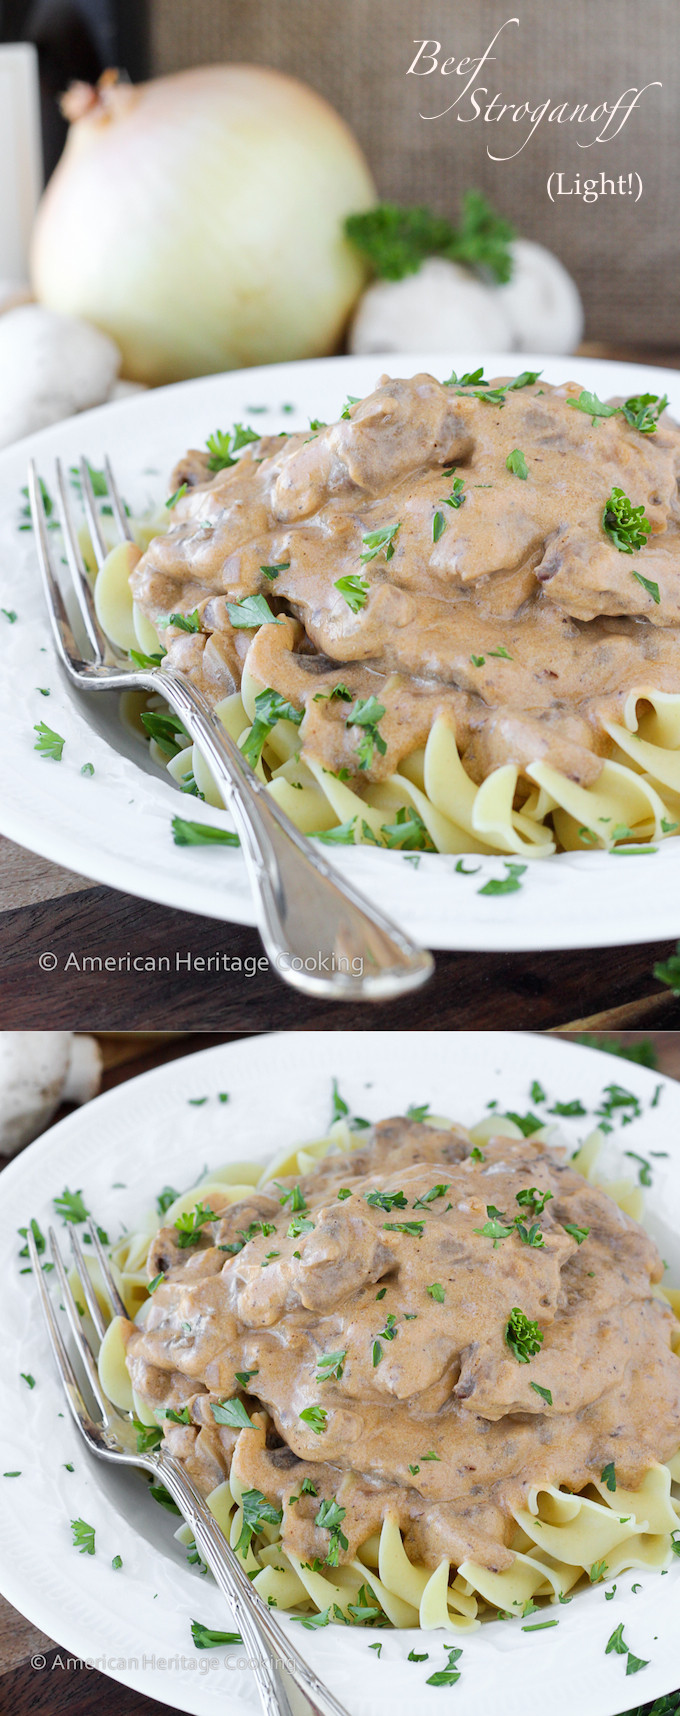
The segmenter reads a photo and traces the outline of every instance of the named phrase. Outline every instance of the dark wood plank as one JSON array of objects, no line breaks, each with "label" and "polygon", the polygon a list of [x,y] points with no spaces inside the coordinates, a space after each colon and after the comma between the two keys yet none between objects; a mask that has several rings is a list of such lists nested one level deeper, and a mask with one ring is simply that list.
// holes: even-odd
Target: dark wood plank
[{"label": "dark wood plank", "polygon": [[[123,1030],[133,1021],[138,1029],[254,1032],[273,1029],[554,1029],[591,1018],[603,1009],[627,1008],[624,1022],[629,1029],[651,1017],[656,1027],[680,1028],[680,1002],[653,979],[653,964],[673,951],[673,943],[526,955],[439,953],[435,978],[421,993],[381,1006],[320,1003],[292,992],[263,962],[261,945],[255,930],[164,908],[105,888],[96,888],[2,914],[3,965],[0,1028]],[[116,960],[116,970],[82,969],[84,959]],[[144,971],[127,970],[127,958],[146,957],[154,968]],[[39,958],[45,951],[57,957],[56,970],[40,969]],[[191,955],[192,968],[173,969],[175,959]],[[159,958],[170,956],[171,973],[156,969]],[[240,973],[221,966],[238,958],[244,963]],[[195,969],[199,959],[212,962],[210,968]]]}]

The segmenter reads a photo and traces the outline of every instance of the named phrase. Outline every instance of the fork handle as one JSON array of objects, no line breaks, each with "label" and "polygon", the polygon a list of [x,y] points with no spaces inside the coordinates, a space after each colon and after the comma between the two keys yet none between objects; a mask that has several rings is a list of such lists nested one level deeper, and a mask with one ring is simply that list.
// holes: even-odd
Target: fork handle
[{"label": "fork handle", "polygon": [[[252,1585],[225,1536],[183,1467],[162,1451],[148,1463],[172,1496],[193,1533],[196,1544],[228,1603],[248,1652],[265,1716],[348,1716],[347,1710],[324,1685],[297,1650]],[[286,1683],[288,1679],[296,1690],[292,1703]]]},{"label": "fork handle", "polygon": [[300,991],[322,998],[381,1001],[403,995],[426,981],[434,969],[433,958],[335,872],[279,808],[201,693],[189,682],[161,666],[150,675],[151,688],[164,696],[204,754],[237,827],[255,898],[259,903],[259,929],[268,958],[278,974]]}]

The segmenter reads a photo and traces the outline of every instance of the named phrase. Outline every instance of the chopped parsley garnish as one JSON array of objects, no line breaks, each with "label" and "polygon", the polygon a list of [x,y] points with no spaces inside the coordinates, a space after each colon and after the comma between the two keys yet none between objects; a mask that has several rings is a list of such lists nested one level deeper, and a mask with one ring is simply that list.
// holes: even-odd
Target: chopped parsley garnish
[{"label": "chopped parsley garnish", "polygon": [[646,578],[639,572],[635,570],[632,573],[633,578],[647,591],[656,605],[660,605],[660,597],[659,586],[657,582]]},{"label": "chopped parsley garnish", "polygon": [[644,434],[655,433],[659,417],[668,405],[668,395],[658,396],[650,393],[631,397],[620,408],[629,425],[639,432]]},{"label": "chopped parsley garnish", "polygon": [[427,1678],[426,1684],[436,1686],[450,1686],[456,1683],[460,1678],[460,1671],[455,1667],[462,1655],[462,1647],[444,1647],[448,1657],[448,1665],[446,1669],[437,1671]]},{"label": "chopped parsley garnish", "polygon": [[322,701],[326,700],[330,702],[336,699],[349,702],[353,701],[353,694],[344,683],[339,682],[328,692],[319,692],[314,695],[312,701]]},{"label": "chopped parsley garnish", "polygon": [[338,590],[354,614],[365,606],[370,586],[359,574],[350,574],[342,577],[334,583],[334,587]]},{"label": "chopped parsley garnish", "polygon": [[375,748],[383,756],[387,750],[387,744],[380,733],[378,724],[385,714],[385,708],[373,694],[366,700],[357,700],[346,720],[347,728],[358,726],[362,731],[357,751],[358,763],[361,771],[371,767]]},{"label": "chopped parsley garnish", "polygon": [[161,1273],[153,1278],[148,1284],[147,1291],[151,1296],[165,1280],[165,1275]]},{"label": "chopped parsley garnish", "polygon": [[77,1548],[81,1554],[95,1555],[95,1528],[80,1518],[70,1521],[73,1538],[73,1546]]},{"label": "chopped parsley garnish", "polygon": [[449,1189],[450,1183],[437,1183],[421,1196],[414,1199],[413,1208],[425,1207],[446,1195]]},{"label": "chopped parsley garnish", "polygon": [[71,1192],[66,1186],[61,1195],[53,1198],[54,1205],[56,1213],[69,1223],[77,1224],[85,1221],[90,1213],[84,1204],[81,1191]]},{"label": "chopped parsley garnish", "polygon": [[456,474],[454,479],[450,493],[447,497],[441,497],[440,504],[458,511],[463,504],[465,499],[464,484],[464,479]]},{"label": "chopped parsley garnish", "polygon": [[607,1488],[611,1492],[615,1492],[617,1488],[617,1482],[614,1462],[608,1462],[601,1471],[601,1481]]},{"label": "chopped parsley garnish", "polygon": [[398,849],[404,851],[436,851],[435,846],[420,814],[412,808],[401,807],[397,812],[395,822],[390,825],[382,825],[381,832],[385,839],[385,844],[388,849]]},{"label": "chopped parsley garnish", "polygon": [[577,399],[570,398],[567,403],[570,408],[577,409],[590,416],[594,424],[596,418],[608,418],[617,414],[620,409],[603,401],[594,393],[583,389]]},{"label": "chopped parsley garnish", "polygon": [[520,890],[522,884],[520,880],[526,870],[527,866],[505,861],[505,867],[508,873],[503,880],[492,878],[476,891],[479,895],[496,896],[509,894]]},{"label": "chopped parsley garnish", "polygon": [[237,629],[252,629],[257,628],[264,624],[283,624],[282,619],[273,615],[265,596],[261,594],[247,596],[237,601],[227,602],[227,609],[230,621],[233,627]]},{"label": "chopped parsley garnish", "polygon": [[590,1227],[580,1227],[574,1224],[567,1223],[563,1223],[564,1230],[574,1239],[579,1247],[588,1236],[590,1231]]},{"label": "chopped parsley garnish", "polygon": [[172,1514],[179,1516],[181,1511],[164,1485],[157,1483],[149,1485],[149,1493],[154,1501]]},{"label": "chopped parsley garnish", "polygon": [[224,432],[219,429],[207,437],[206,445],[210,454],[208,465],[210,471],[215,472],[231,467],[237,462],[234,455],[249,443],[258,441],[260,437],[252,430],[237,422],[231,432]]},{"label": "chopped parsley garnish", "polygon": [[493,1204],[487,1206],[487,1213],[488,1219],[482,1227],[473,1230],[476,1234],[493,1239],[493,1248],[497,1249],[499,1241],[510,1236],[514,1230],[514,1222],[506,1226],[506,1219]]},{"label": "chopped parsley garnish", "polygon": [[42,756],[53,760],[61,761],[65,739],[47,726],[43,721],[34,725],[33,729],[39,736],[33,748]]},{"label": "chopped parsley garnish", "polygon": [[621,488],[614,486],[604,508],[602,519],[603,529],[618,550],[628,554],[644,547],[652,528],[651,522],[645,517],[644,504],[634,506]]},{"label": "chopped parsley garnish", "polygon": [[158,651],[150,654],[140,650],[133,649],[129,650],[130,658],[136,667],[140,669],[154,669],[158,667],[168,653],[164,648],[160,648]]},{"label": "chopped parsley garnish", "polygon": [[247,1391],[249,1383],[252,1377],[258,1375],[260,1369],[256,1368],[252,1370],[235,1371],[235,1379],[244,1390]]},{"label": "chopped parsley garnish", "polygon": [[188,1406],[187,1406],[178,1411],[171,1408],[158,1408],[155,1413],[156,1417],[174,1424],[189,1426],[192,1422],[191,1416]]},{"label": "chopped parsley garnish", "polygon": [[356,815],[352,819],[329,829],[312,831],[310,837],[328,844],[355,844]]},{"label": "chopped parsley garnish", "polygon": [[422,1237],[424,1229],[424,1222],[419,1221],[390,1222],[383,1224],[383,1229],[415,1237]]},{"label": "chopped parsley garnish", "polygon": [[338,1082],[335,1077],[332,1082],[332,1104],[331,1125],[343,1118],[348,1117],[350,1112],[348,1104],[339,1092]]},{"label": "chopped parsley garnish", "polygon": [[441,1457],[434,1451],[430,1450],[420,1456],[421,1461],[430,1462],[441,1462]]},{"label": "chopped parsley garnish", "polygon": [[201,1230],[205,1225],[217,1219],[213,1210],[208,1206],[198,1201],[193,1211],[181,1213],[174,1224],[177,1236],[176,1243],[181,1250],[198,1242]]},{"label": "chopped parsley garnish", "polygon": [[533,1248],[540,1248],[544,1247],[544,1237],[536,1222],[528,1228],[521,1222],[519,1218],[516,1218],[515,1223],[516,1229],[521,1242],[528,1245]]},{"label": "chopped parsley garnish", "polygon": [[242,1492],[241,1505],[243,1513],[243,1522],[235,1550],[246,1560],[253,1535],[261,1530],[263,1524],[280,1524],[283,1516],[282,1510],[267,1502],[262,1492],[257,1489],[249,1489]]},{"label": "chopped parsley garnish", "polygon": [[187,614],[172,612],[157,622],[163,630],[172,626],[186,633],[193,634],[199,633],[201,629],[201,624],[197,608]]},{"label": "chopped parsley garnish", "polygon": [[479,1162],[483,1162],[487,1159],[479,1147],[475,1145],[470,1153],[470,1160],[476,1163]]},{"label": "chopped parsley garnish", "polygon": [[157,1212],[161,1215],[165,1214],[169,1208],[179,1195],[176,1189],[170,1186],[165,1186],[156,1198],[156,1204]]},{"label": "chopped parsley garnish", "polygon": [[12,624],[16,623],[18,616],[15,610],[8,609],[4,607],[0,610],[9,623]]},{"label": "chopped parsley garnish", "polygon": [[519,1307],[513,1307],[505,1329],[505,1341],[519,1363],[528,1363],[539,1351],[543,1341],[543,1334],[536,1322],[529,1319]]},{"label": "chopped parsley garnish", "polygon": [[339,1549],[347,1550],[349,1546],[347,1538],[341,1530],[341,1526],[346,1514],[346,1509],[333,1498],[322,1500],[314,1522],[318,1527],[330,1530],[330,1541],[325,1560],[329,1566],[338,1566]]},{"label": "chopped parsley garnish", "polygon": [[321,1407],[317,1405],[306,1408],[299,1415],[300,1420],[308,1424],[314,1433],[318,1435],[324,1432],[327,1427],[327,1412]]},{"label": "chopped parsley garnish", "polygon": [[241,844],[238,834],[206,824],[189,821],[174,815],[172,822],[173,842],[179,846],[220,844],[236,848]]},{"label": "chopped parsley garnish", "polygon": [[538,1217],[543,1213],[546,1203],[552,1200],[554,1195],[550,1190],[543,1191],[533,1186],[529,1188],[523,1188],[516,1196],[516,1202],[527,1208],[532,1217]]},{"label": "chopped parsley garnish", "polygon": [[270,687],[257,694],[255,701],[255,719],[248,735],[242,747],[242,753],[253,768],[256,768],[265,741],[279,720],[286,719],[296,726],[300,726],[305,711],[296,709],[290,702]]},{"label": "chopped parsley garnish", "polygon": [[188,491],[188,483],[185,481],[168,499],[165,503],[166,509],[173,510],[177,503]]},{"label": "chopped parsley garnish", "polygon": [[510,661],[513,659],[507,650],[504,645],[499,645],[496,649],[488,650],[488,656]]},{"label": "chopped parsley garnish", "polygon": [[[309,1615],[293,1616],[292,1619],[296,1620],[308,1630],[314,1630],[328,1625],[330,1620],[330,1604],[325,1610],[321,1611],[314,1615]],[[376,1648],[373,1645],[368,1648]]]},{"label": "chopped parsley garnish", "polygon": [[321,1356],[317,1361],[316,1382],[323,1382],[332,1378],[340,1379],[343,1374],[344,1364],[347,1354],[346,1349],[341,1351],[333,1352]]},{"label": "chopped parsley garnish", "polygon": [[578,1098],[567,1102],[556,1102],[549,1111],[552,1114],[564,1117],[584,1117],[587,1111]]},{"label": "chopped parsley garnish", "polygon": [[425,1103],[420,1105],[408,1105],[406,1112],[406,1117],[416,1123],[424,1124],[430,1112],[430,1103]]},{"label": "chopped parsley garnish", "polygon": [[442,1284],[438,1282],[435,1282],[426,1286],[426,1293],[434,1300],[439,1303],[445,1303],[445,1290]]},{"label": "chopped parsley garnish", "polygon": [[191,1625],[192,1638],[196,1648],[207,1649],[219,1646],[228,1646],[243,1644],[242,1636],[236,1632],[228,1632],[216,1631],[207,1627],[202,1623],[192,1620]]},{"label": "chopped parsley garnish", "polygon": [[408,1201],[403,1190],[399,1189],[393,1192],[375,1190],[364,1195],[368,1204],[390,1213],[394,1207],[402,1209],[407,1207]]},{"label": "chopped parsley garnish", "polygon": [[532,1381],[529,1386],[549,1405],[552,1406],[553,1402],[552,1394],[550,1390]]},{"label": "chopped parsley garnish", "polygon": [[541,1119],[530,1112],[523,1116],[513,1111],[508,1111],[506,1117],[519,1127],[519,1129],[525,1138],[532,1136],[536,1131],[542,1127],[544,1123]]},{"label": "chopped parsley garnish", "polygon": [[590,1582],[595,1583],[602,1579],[608,1571],[607,1561],[601,1560],[592,1564],[589,1574]]},{"label": "chopped parsley garnish", "polygon": [[434,543],[437,543],[446,528],[446,520],[441,511],[436,510],[433,517],[432,536]]},{"label": "chopped parsley garnish", "polygon": [[360,402],[360,396],[354,396],[348,395],[345,405],[341,413],[341,419],[346,420],[350,420],[350,407],[355,404]]},{"label": "chopped parsley garnish", "polygon": [[35,1379],[31,1373],[19,1373],[31,1391],[35,1386]]},{"label": "chopped parsley garnish", "polygon": [[218,1424],[226,1425],[235,1429],[245,1429],[254,1428],[244,1405],[238,1398],[234,1397],[230,1399],[216,1403],[211,1403],[211,1410],[214,1421]]},{"label": "chopped parsley garnish", "polygon": [[150,738],[154,739],[162,751],[169,757],[173,757],[190,742],[189,736],[182,722],[177,716],[156,711],[142,711],[141,721]]},{"label": "chopped parsley garnish", "polygon": [[528,479],[528,468],[524,454],[520,449],[514,448],[506,459],[506,469],[517,477],[523,480]]},{"label": "chopped parsley garnish", "polygon": [[290,568],[290,562],[279,562],[260,566],[258,570],[271,582],[275,581],[281,572]]},{"label": "chopped parsley garnish", "polygon": [[363,535],[364,550],[360,557],[363,564],[370,562],[383,553],[387,562],[393,557],[395,551],[394,542],[401,525],[401,520],[393,525],[380,528]]},{"label": "chopped parsley garnish", "polygon": [[640,1165],[638,1171],[638,1180],[640,1185],[647,1187],[652,1186],[652,1178],[651,1165],[649,1161],[633,1151],[628,1150],[624,1152],[627,1158],[635,1160]]}]

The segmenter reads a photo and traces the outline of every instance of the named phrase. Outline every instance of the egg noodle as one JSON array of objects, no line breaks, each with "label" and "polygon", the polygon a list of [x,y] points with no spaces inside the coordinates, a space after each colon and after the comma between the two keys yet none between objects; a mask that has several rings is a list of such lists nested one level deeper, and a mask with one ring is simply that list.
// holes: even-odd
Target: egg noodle
[{"label": "egg noodle", "polygon": [[[578,1583],[599,1578],[613,1579],[629,1568],[661,1569],[667,1564],[680,1524],[680,1451],[666,1464],[651,1464],[637,1490],[608,1487],[606,1471],[580,1494],[552,1486],[530,1488],[523,1506],[514,1508],[513,1563],[497,1573],[468,1559],[457,1566],[442,1558],[434,1570],[408,1558],[397,1519],[389,1513],[380,1530],[363,1542],[349,1564],[319,1569],[282,1547],[279,1525],[260,1520],[243,1553],[245,1568],[262,1598],[280,1609],[300,1611],[310,1621],[443,1629],[456,1633],[477,1629],[481,1618],[511,1617],[531,1611],[535,1600],[563,1601]],[[250,1160],[210,1171],[158,1216],[154,1213],[113,1247],[111,1255],[117,1283],[130,1317],[143,1327],[150,1300],[146,1259],[155,1233],[213,1198],[224,1208],[253,1196],[253,1190],[282,1175],[309,1175],[325,1156],[354,1152],[366,1138],[342,1120],[334,1122],[327,1136],[278,1155],[264,1170]],[[132,1412],[140,1427],[158,1428],[158,1420],[146,1401],[133,1391],[127,1365],[123,1321],[117,1317],[109,1326],[101,1348],[99,1370],[103,1391],[116,1406]],[[636,1221],[642,1215],[643,1193],[630,1179],[598,1180],[594,1169],[604,1134],[594,1131],[569,1164]],[[207,1503],[233,1548],[240,1543],[244,1521],[242,1483],[233,1475],[208,1494]],[[492,1137],[522,1138],[514,1121],[493,1114],[466,1133],[458,1126],[455,1133],[478,1148]],[[680,1290],[652,1288],[652,1293],[670,1303],[675,1318],[672,1351],[680,1351]],[[262,1408],[253,1412],[252,1424],[263,1445],[269,1419]],[[198,1559],[187,1525],[175,1533],[193,1561]],[[453,1130],[453,1122],[430,1116],[426,1124]],[[97,1286],[97,1259],[87,1259],[87,1265]],[[545,1140],[550,1127],[533,1133],[532,1143]],[[242,1429],[238,1441],[254,1431]]]}]

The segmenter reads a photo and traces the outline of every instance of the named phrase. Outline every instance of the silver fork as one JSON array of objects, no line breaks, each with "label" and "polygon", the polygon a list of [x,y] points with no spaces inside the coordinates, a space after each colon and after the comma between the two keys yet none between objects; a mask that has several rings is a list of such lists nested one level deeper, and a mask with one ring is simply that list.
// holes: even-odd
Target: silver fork
[{"label": "silver fork", "polygon": [[[163,666],[139,669],[104,636],[97,619],[92,592],[71,515],[67,484],[60,460],[56,461],[56,498],[66,557],[87,641],[87,656],[83,655],[73,631],[54,564],[42,490],[34,462],[29,467],[29,498],[44,590],[57,654],[72,686],[86,692],[121,690],[136,687],[162,694],[204,754],[237,827],[251,886],[258,908],[258,927],[268,958],[281,977],[297,989],[323,999],[384,1001],[406,993],[424,983],[434,970],[434,959],[338,873],[281,811],[197,688],[176,670]],[[79,463],[83,502],[98,567],[107,555],[86,459]],[[123,539],[133,539],[108,458],[104,466],[114,520]]]},{"label": "silver fork", "polygon": [[[62,1254],[52,1226],[48,1229],[50,1248],[64,1307],[89,1390],[97,1406],[91,1411],[69,1355],[42,1269],[33,1232],[29,1226],[27,1237],[30,1261],[39,1292],[48,1336],[73,1421],[90,1452],[96,1457],[122,1467],[137,1467],[153,1475],[167,1490],[191,1529],[196,1545],[234,1615],[238,1630],[233,1643],[243,1642],[256,1682],[265,1716],[349,1716],[346,1709],[310,1668],[252,1585],[221,1530],[184,1468],[164,1450],[138,1451],[131,1417],[113,1406],[104,1395],[99,1378],[95,1353],[86,1335],[69,1283]],[[78,1237],[70,1225],[69,1236],[75,1264],[92,1324],[101,1342],[107,1326],[91,1282]],[[114,1314],[127,1317],[92,1219],[86,1224]]]}]

